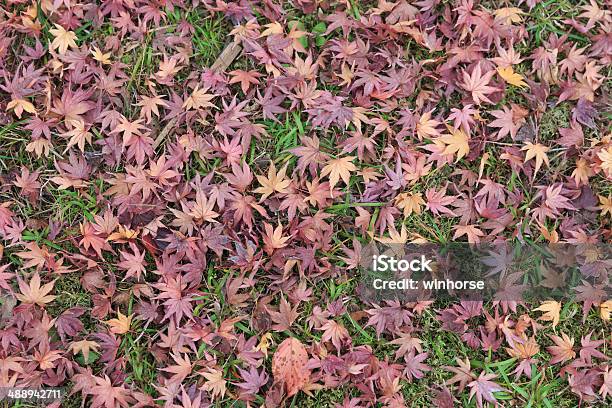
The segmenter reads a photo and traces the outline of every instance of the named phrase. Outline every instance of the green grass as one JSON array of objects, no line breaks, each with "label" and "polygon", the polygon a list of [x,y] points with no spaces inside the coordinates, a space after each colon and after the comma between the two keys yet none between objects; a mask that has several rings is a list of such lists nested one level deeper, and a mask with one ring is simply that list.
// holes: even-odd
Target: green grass
[{"label": "green grass", "polygon": [[574,32],[568,33],[561,23],[564,20],[572,17],[576,17],[580,12],[579,6],[589,4],[584,0],[575,1],[567,0],[547,0],[537,4],[529,14],[530,19],[534,21],[527,29],[530,35],[534,35],[535,45],[538,46],[542,45],[543,41],[548,40],[549,34],[557,34],[559,37],[567,33],[569,39],[583,45],[588,44],[588,37]]},{"label": "green grass", "polygon": [[194,51],[194,55],[199,66],[208,67],[214,62],[221,52],[226,43],[228,38],[229,28],[228,24],[221,16],[212,16],[196,10],[192,10],[187,14],[186,19],[193,27],[195,31],[192,37],[192,42]]},{"label": "green grass", "polygon": [[570,128],[571,112],[571,106],[567,103],[562,103],[550,109],[548,109],[543,113],[539,122],[538,141],[543,144],[550,145],[552,141],[560,137],[559,128]]}]

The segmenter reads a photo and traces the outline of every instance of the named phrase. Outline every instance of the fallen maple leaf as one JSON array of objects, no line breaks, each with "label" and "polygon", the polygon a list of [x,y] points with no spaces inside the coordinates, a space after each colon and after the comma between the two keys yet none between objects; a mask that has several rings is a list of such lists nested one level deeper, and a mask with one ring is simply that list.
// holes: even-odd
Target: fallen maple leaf
[{"label": "fallen maple leaf", "polygon": [[329,176],[330,189],[331,191],[341,178],[346,185],[349,185],[351,171],[352,172],[358,169],[356,167],[351,161],[356,157],[352,156],[347,156],[339,158],[330,160],[323,168],[321,172],[321,177]]},{"label": "fallen maple leaf", "polygon": [[480,237],[483,237],[485,234],[479,229],[474,225],[457,225],[452,228],[455,229],[455,233],[452,239],[456,239],[466,234],[469,243],[480,243]]},{"label": "fallen maple leaf", "polygon": [[287,193],[287,187],[291,184],[291,180],[285,180],[287,167],[286,165],[277,173],[274,163],[271,160],[267,177],[258,175],[257,179],[262,186],[254,190],[254,192],[262,194],[260,201],[264,200],[273,193]]},{"label": "fallen maple leaf", "polygon": [[95,60],[99,62],[104,65],[108,65],[112,64],[112,62],[110,58],[112,54],[111,52],[105,53],[104,53],[97,47],[95,47],[92,51],[91,49],[91,54]]},{"label": "fallen maple leaf", "polygon": [[36,114],[36,109],[32,103],[26,100],[21,98],[16,98],[18,99],[13,99],[8,103],[6,107],[6,111],[13,110],[16,116],[20,119],[24,111],[32,114]]},{"label": "fallen maple leaf", "polygon": [[598,157],[601,161],[601,167],[609,178],[612,178],[612,147],[610,147],[606,149],[602,149],[597,155]]},{"label": "fallen maple leaf", "polygon": [[431,119],[431,117],[433,110],[421,115],[417,124],[416,125],[416,130],[419,140],[423,140],[423,138],[432,138],[441,134],[436,127],[440,125],[440,122],[434,119]]},{"label": "fallen maple leaf", "polygon": [[288,398],[292,396],[302,389],[309,383],[311,372],[307,367],[308,359],[308,354],[303,344],[297,338],[289,337],[280,344],[273,356],[272,363],[272,371],[275,382],[283,384]]},{"label": "fallen maple leaf", "polygon": [[171,354],[172,357],[176,364],[167,366],[161,370],[173,374],[169,381],[175,383],[180,384],[187,376],[191,374],[193,367],[188,355],[186,354],[182,358],[180,354]]},{"label": "fallen maple leaf", "polygon": [[263,26],[267,28],[260,34],[260,37],[265,37],[276,34],[283,34],[283,28],[282,26],[279,22],[275,21],[273,22],[265,25]]},{"label": "fallen maple leaf", "polygon": [[41,286],[41,281],[39,273],[35,272],[28,285],[20,278],[17,279],[21,294],[15,294],[16,298],[23,303],[31,304],[35,304],[42,307],[46,304],[51,302],[57,297],[49,294],[53,289],[55,281],[50,282]]},{"label": "fallen maple leaf", "polygon": [[549,160],[547,154],[550,148],[539,143],[535,144],[530,142],[526,142],[525,146],[520,149],[527,152],[524,161],[525,163],[531,159],[535,158],[536,164],[535,166],[534,177],[544,162],[549,167]]},{"label": "fallen maple leaf", "polygon": [[96,353],[98,352],[99,346],[97,342],[84,339],[84,340],[73,342],[70,346],[70,350],[75,354],[82,353],[86,365],[89,361],[89,353],[92,351]]},{"label": "fallen maple leaf", "polygon": [[55,361],[62,359],[63,350],[50,350],[48,343],[42,343],[40,350],[35,350],[33,360],[37,362],[41,370],[53,369],[55,366]]},{"label": "fallen maple leaf", "polygon": [[576,357],[576,353],[573,349],[574,341],[575,340],[564,333],[561,333],[561,337],[554,335],[549,336],[553,341],[557,345],[547,347],[547,349],[553,357],[550,361],[550,364],[555,364],[561,362],[567,361]]},{"label": "fallen maple leaf", "polygon": [[39,247],[36,242],[32,242],[25,245],[28,251],[23,251],[15,253],[19,257],[28,260],[21,266],[24,268],[30,268],[36,266],[39,271],[51,257],[51,255],[45,246]]},{"label": "fallen maple leaf", "polygon": [[251,85],[255,85],[259,84],[258,78],[261,77],[261,74],[254,70],[250,71],[239,70],[235,70],[228,73],[232,76],[229,82],[230,84],[239,83],[243,92],[246,94]]},{"label": "fallen maple leaf", "polygon": [[104,378],[99,377],[95,377],[95,385],[85,391],[93,395],[93,399],[91,403],[91,408],[98,408],[125,407],[132,406],[135,401],[131,394],[130,390],[126,389],[122,384],[114,387],[109,377],[105,375]]},{"label": "fallen maple leaf", "polygon": [[518,7],[504,7],[496,10],[494,12],[496,19],[500,19],[504,24],[509,25],[513,23],[521,23],[522,19],[521,15],[525,13]]},{"label": "fallen maple leaf", "polygon": [[200,90],[199,85],[197,85],[194,89],[190,95],[183,104],[183,108],[188,111],[194,109],[201,109],[211,107],[216,106],[210,102],[216,95],[206,93],[208,92],[208,86]]},{"label": "fallen maple leaf", "polygon": [[552,321],[553,329],[558,324],[560,319],[561,303],[553,300],[549,300],[542,303],[538,308],[534,309],[534,311],[540,311],[545,312],[540,318],[541,320],[548,321]]},{"label": "fallen maple leaf", "polygon": [[267,357],[268,355],[268,350],[270,345],[273,340],[272,333],[266,333],[262,335],[262,336],[259,343],[255,348],[255,350],[260,351]]},{"label": "fallen maple leaf", "polygon": [[195,202],[191,204],[191,209],[188,214],[190,216],[199,221],[204,222],[208,222],[213,223],[218,222],[214,219],[220,215],[213,210],[215,203],[215,201],[211,199],[209,200],[206,194],[201,190],[196,191],[196,198]]},{"label": "fallen maple leaf", "polygon": [[299,314],[297,310],[298,306],[297,304],[292,308],[290,303],[285,299],[282,295],[279,305],[279,311],[270,310],[267,309],[271,319],[274,324],[272,327],[273,330],[278,331],[284,331],[290,329],[294,321],[298,318]]},{"label": "fallen maple leaf", "polygon": [[508,83],[515,86],[520,87],[525,87],[529,86],[523,81],[524,77],[520,74],[514,72],[512,66],[505,67],[498,67],[497,70],[498,74]]},{"label": "fallen maple leaf", "polygon": [[470,392],[470,400],[475,394],[476,396],[477,404],[479,408],[483,408],[483,399],[488,402],[497,405],[497,402],[493,392],[503,391],[507,391],[507,390],[491,380],[497,377],[497,375],[492,373],[488,374],[483,371],[478,378],[468,384],[471,389]]},{"label": "fallen maple leaf", "polygon": [[206,391],[210,392],[211,396],[213,400],[218,397],[223,398],[226,392],[226,387],[227,381],[223,377],[223,370],[215,368],[207,368],[206,371],[200,372],[207,380],[201,388]]},{"label": "fallen maple leaf", "polygon": [[52,49],[57,49],[60,54],[65,54],[69,47],[72,48],[78,48],[76,43],[77,35],[72,31],[68,31],[64,29],[61,25],[56,23],[54,29],[50,29],[49,32],[51,34],[55,37],[51,44]]},{"label": "fallen maple leaf", "polygon": [[325,330],[321,338],[322,342],[330,341],[330,339],[336,350],[340,350],[344,340],[350,337],[348,330],[341,324],[333,320],[329,320],[318,329],[320,330]]},{"label": "fallen maple leaf", "polygon": [[463,157],[468,154],[470,149],[468,144],[469,140],[469,136],[462,130],[451,127],[447,125],[448,130],[450,133],[450,135],[444,135],[436,139],[435,138],[436,142],[439,142],[445,146],[444,151],[441,153],[445,155],[449,154],[456,155],[455,163],[457,162]]},{"label": "fallen maple leaf", "polygon": [[517,133],[521,126],[525,121],[524,117],[520,116],[518,118],[514,111],[505,106],[504,105],[503,110],[495,110],[490,112],[496,119],[491,122],[488,126],[493,127],[500,128],[496,139],[500,139],[509,134],[514,141],[516,139]]},{"label": "fallen maple leaf", "polygon": [[285,237],[282,235],[283,231],[283,227],[280,223],[274,230],[272,225],[264,222],[265,235],[264,233],[263,238],[266,252],[270,255],[275,251],[273,250],[282,248],[286,246],[291,237]]},{"label": "fallen maple leaf", "polygon": [[500,89],[488,85],[496,71],[492,69],[483,75],[482,73],[481,64],[479,63],[474,68],[471,74],[469,74],[463,69],[463,80],[460,84],[463,88],[471,93],[475,104],[480,106],[481,102],[494,103],[488,99],[486,95],[493,93]]},{"label": "fallen maple leaf", "polygon": [[142,124],[145,120],[138,119],[133,122],[131,122],[126,118],[122,116],[120,119],[121,122],[110,132],[113,133],[122,133],[122,139],[124,147],[129,145],[131,140],[133,136],[141,136],[144,134],[140,131],[148,129]]},{"label": "fallen maple leaf", "polygon": [[427,189],[425,193],[427,203],[426,208],[430,210],[433,214],[438,215],[441,213],[447,214],[454,217],[457,216],[454,212],[446,207],[455,201],[457,197],[455,196],[446,196],[446,189],[443,187],[438,191],[434,188]]},{"label": "fallen maple leaf", "polygon": [[606,321],[610,321],[610,317],[612,312],[612,300],[607,300],[600,305],[600,316],[602,320]]},{"label": "fallen maple leaf", "polygon": [[421,207],[426,204],[422,197],[422,193],[402,193],[395,197],[395,204],[399,209],[403,209],[404,217],[410,216],[413,212],[420,215],[422,210]]},{"label": "fallen maple leaf", "polygon": [[104,322],[110,326],[110,332],[116,334],[123,334],[127,333],[130,329],[131,324],[133,315],[128,316],[124,315],[119,311],[117,311],[118,318],[112,319]]}]

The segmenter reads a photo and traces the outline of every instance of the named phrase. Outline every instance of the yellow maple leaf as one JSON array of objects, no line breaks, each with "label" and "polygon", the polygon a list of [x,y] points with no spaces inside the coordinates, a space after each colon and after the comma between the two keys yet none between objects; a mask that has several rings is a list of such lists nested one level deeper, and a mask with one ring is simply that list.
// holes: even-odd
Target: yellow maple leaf
[{"label": "yellow maple leaf", "polygon": [[612,195],[607,196],[609,197],[603,197],[605,196],[598,195],[599,200],[601,204],[597,207],[602,210],[601,211],[601,215],[602,217],[606,215],[608,213],[612,215]]},{"label": "yellow maple leaf", "polygon": [[543,225],[539,225],[540,232],[541,232],[543,237],[548,241],[552,243],[557,243],[559,240],[559,236],[557,232],[554,228],[550,231]]},{"label": "yellow maple leaf", "polygon": [[254,192],[262,194],[260,201],[264,200],[273,193],[287,193],[287,187],[291,184],[291,180],[285,180],[287,167],[286,165],[277,173],[274,163],[270,160],[270,165],[267,177],[259,175],[257,175],[257,179],[262,186],[254,190]]},{"label": "yellow maple leaf", "polygon": [[118,318],[112,319],[104,322],[110,326],[110,332],[117,334],[123,334],[127,333],[130,329],[131,324],[133,315],[128,316],[124,315],[119,311],[117,311]]},{"label": "yellow maple leaf", "polygon": [[74,355],[78,354],[80,351],[83,355],[86,365],[89,360],[89,355],[90,351],[97,353],[99,348],[99,344],[94,341],[90,341],[85,339],[85,340],[78,341],[74,342],[70,345],[70,349]]},{"label": "yellow maple leaf", "polygon": [[272,340],[273,340],[272,334],[268,332],[263,335],[259,343],[255,348],[255,350],[260,351],[267,357],[268,355],[268,350]]},{"label": "yellow maple leaf", "polygon": [[560,319],[561,303],[553,300],[549,300],[542,303],[538,308],[534,309],[534,311],[541,311],[545,313],[539,318],[545,321],[552,321],[553,329],[558,324]]},{"label": "yellow maple leaf", "polygon": [[341,74],[335,74],[338,78],[342,79],[342,82],[340,82],[339,86],[350,86],[351,83],[354,76],[353,67],[349,67],[346,63],[343,63],[341,69]]},{"label": "yellow maple leaf", "polygon": [[192,109],[202,109],[216,106],[210,102],[216,95],[207,93],[208,87],[200,89],[198,84],[194,89],[189,97],[183,103],[182,107],[188,111]]},{"label": "yellow maple leaf", "polygon": [[374,237],[375,240],[384,244],[405,244],[409,239],[408,233],[404,224],[403,223],[399,232],[398,232],[395,226],[391,225],[388,230],[389,233],[389,237],[382,236],[380,237]]},{"label": "yellow maple leaf", "polygon": [[469,137],[466,133],[459,129],[456,129],[452,127],[447,125],[448,131],[451,133],[448,135],[444,135],[436,139],[436,142],[441,142],[445,147],[443,154],[456,154],[457,156],[455,162],[459,161],[464,156],[469,153]]},{"label": "yellow maple leaf", "polygon": [[521,148],[522,151],[526,151],[526,156],[524,160],[524,164],[525,163],[530,160],[535,158],[536,163],[535,167],[534,178],[541,166],[544,162],[549,167],[549,160],[547,154],[550,148],[539,143],[535,144],[526,141],[526,145]]},{"label": "yellow maple leaf", "polygon": [[494,11],[496,18],[501,20],[504,24],[509,25],[513,23],[521,23],[522,19],[521,15],[525,13],[519,8],[515,7],[504,7]]},{"label": "yellow maple leaf", "polygon": [[600,305],[600,316],[602,320],[606,321],[610,321],[610,317],[612,312],[612,300],[607,300]]},{"label": "yellow maple leaf", "polygon": [[478,176],[478,180],[479,182],[482,178],[485,167],[488,163],[488,158],[489,160],[490,156],[488,152],[485,152],[482,156],[480,161],[479,168]]},{"label": "yellow maple leaf", "polygon": [[508,83],[515,86],[521,87],[525,87],[529,86],[523,81],[524,77],[520,74],[514,72],[512,66],[505,67],[500,67],[496,68],[499,75]]},{"label": "yellow maple leaf", "polygon": [[121,243],[123,243],[135,238],[138,236],[139,232],[135,230],[132,230],[122,225],[118,225],[118,231],[111,234],[107,237],[107,241],[115,241]]},{"label": "yellow maple leaf", "polygon": [[435,119],[431,119],[432,114],[434,110],[430,110],[432,111],[426,112],[420,116],[419,121],[416,125],[416,130],[417,136],[419,140],[423,140],[423,138],[430,138],[441,135],[437,128],[441,123]]},{"label": "yellow maple leaf", "polygon": [[351,171],[352,172],[358,169],[356,167],[351,161],[356,157],[352,156],[348,156],[330,160],[323,168],[321,172],[321,177],[324,177],[329,174],[330,190],[333,189],[341,178],[346,185],[349,185]]},{"label": "yellow maple leaf", "polygon": [[276,34],[283,34],[283,29],[282,25],[278,22],[273,22],[265,25],[266,29],[260,34],[260,37],[264,37]]},{"label": "yellow maple leaf", "polygon": [[48,139],[44,138],[38,138],[40,139],[33,140],[26,145],[26,151],[35,154],[39,158],[44,155],[45,157],[49,156],[51,148],[51,143]]},{"label": "yellow maple leaf", "polygon": [[574,179],[577,186],[584,185],[588,185],[589,177],[593,175],[593,172],[588,162],[585,159],[581,158],[576,161],[576,167],[570,176]]},{"label": "yellow maple leaf", "polygon": [[54,36],[54,40],[51,44],[51,49],[57,49],[60,54],[65,54],[69,47],[72,48],[78,48],[76,42],[77,36],[73,31],[69,31],[65,30],[62,26],[56,23],[54,29],[50,29],[49,32]]},{"label": "yellow maple leaf", "polygon": [[84,152],[85,144],[86,142],[91,144],[92,140],[92,134],[86,126],[82,120],[71,120],[67,122],[70,130],[63,135],[70,138],[64,153],[66,153],[72,146],[77,145],[82,152]]},{"label": "yellow maple leaf", "polygon": [[607,149],[602,149],[597,155],[598,157],[601,161],[601,167],[608,176],[612,176],[612,147],[608,147]]},{"label": "yellow maple leaf", "polygon": [[110,52],[106,53],[103,53],[100,49],[96,47],[91,52],[92,55],[94,59],[95,60],[105,65],[110,65],[112,62],[110,58],[111,57],[111,53]]},{"label": "yellow maple leaf", "polygon": [[8,111],[12,109],[17,117],[20,119],[24,111],[32,114],[36,114],[36,109],[32,103],[24,99],[18,98],[19,99],[14,99],[10,101],[7,105],[6,110]]},{"label": "yellow maple leaf", "polygon": [[413,213],[417,214],[421,214],[421,207],[426,204],[422,197],[422,193],[402,193],[395,197],[395,203],[398,208],[403,210],[404,216],[407,217]]}]

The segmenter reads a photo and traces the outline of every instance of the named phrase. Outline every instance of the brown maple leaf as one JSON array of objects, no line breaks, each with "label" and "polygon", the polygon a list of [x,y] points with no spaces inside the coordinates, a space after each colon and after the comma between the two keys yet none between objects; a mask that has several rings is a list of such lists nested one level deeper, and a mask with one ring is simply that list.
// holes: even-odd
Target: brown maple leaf
[{"label": "brown maple leaf", "polygon": [[271,328],[279,332],[282,331],[289,330],[296,319],[300,315],[297,311],[298,305],[292,308],[290,303],[282,296],[279,305],[279,312],[266,308],[271,317],[273,322],[275,323]]}]

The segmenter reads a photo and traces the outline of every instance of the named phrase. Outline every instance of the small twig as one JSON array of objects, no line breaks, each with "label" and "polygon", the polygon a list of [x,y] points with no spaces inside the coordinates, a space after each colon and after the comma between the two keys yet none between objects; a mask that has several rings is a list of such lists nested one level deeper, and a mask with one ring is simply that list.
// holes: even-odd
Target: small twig
[{"label": "small twig", "polygon": [[[238,44],[231,42],[224,49],[212,65],[211,69],[217,72],[225,71],[240,54],[243,48]],[[167,137],[171,132],[177,122],[177,117],[170,119],[156,138],[153,144],[153,149],[156,149]]]},{"label": "small twig", "polygon": [[176,123],[177,122],[177,118],[175,117],[171,119],[170,119],[163,129],[162,130],[158,135],[154,141],[153,145],[153,149],[157,149],[157,148],[168,135]]},{"label": "small twig", "polygon": [[217,72],[221,72],[226,70],[237,57],[238,57],[242,50],[242,47],[238,44],[234,42],[230,42],[224,49],[212,65],[211,69]]}]

